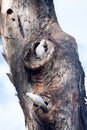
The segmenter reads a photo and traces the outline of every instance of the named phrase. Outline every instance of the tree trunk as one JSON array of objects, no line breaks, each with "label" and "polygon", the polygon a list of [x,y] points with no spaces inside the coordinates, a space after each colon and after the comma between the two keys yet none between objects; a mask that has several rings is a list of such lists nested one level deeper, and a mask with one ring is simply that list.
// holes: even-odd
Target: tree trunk
[{"label": "tree trunk", "polygon": [[[77,44],[74,38],[63,32],[58,23],[55,12],[54,7],[53,0],[7,0],[9,1],[2,0],[1,6],[1,11],[3,22],[1,33],[2,40],[4,53],[3,54],[10,67],[10,71],[11,71],[8,75],[11,81],[14,85],[16,89],[18,98],[19,98],[21,107],[22,107],[25,117],[25,122],[28,126],[28,130],[87,130],[86,120],[85,115],[83,110],[86,109],[84,98],[85,94],[84,79],[84,73],[80,63],[78,55]],[[40,108],[39,110],[34,106],[30,99],[26,97],[26,92],[33,92],[33,93],[41,96],[48,104],[48,108],[49,108],[47,113],[43,112]],[[46,49],[45,54],[43,58],[38,58],[36,53],[36,49],[42,39],[45,39],[46,43]]]}]

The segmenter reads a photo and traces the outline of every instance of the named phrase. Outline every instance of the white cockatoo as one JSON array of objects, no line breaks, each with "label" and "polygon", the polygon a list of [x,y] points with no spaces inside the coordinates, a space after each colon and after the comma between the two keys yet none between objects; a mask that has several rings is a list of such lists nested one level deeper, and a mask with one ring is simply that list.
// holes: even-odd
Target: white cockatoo
[{"label": "white cockatoo", "polygon": [[44,48],[46,41],[47,40],[43,39],[39,42],[41,43],[36,47],[36,52],[37,58],[38,56],[41,60],[44,56],[45,54],[45,46]]},{"label": "white cockatoo", "polygon": [[87,98],[85,97],[84,96],[85,104],[87,104]]},{"label": "white cockatoo", "polygon": [[44,112],[48,112],[48,108],[43,99],[41,99],[43,98],[38,95],[28,92],[27,91],[26,96],[28,96],[30,98],[34,105],[35,103],[36,107],[37,105],[39,109],[40,107]]}]

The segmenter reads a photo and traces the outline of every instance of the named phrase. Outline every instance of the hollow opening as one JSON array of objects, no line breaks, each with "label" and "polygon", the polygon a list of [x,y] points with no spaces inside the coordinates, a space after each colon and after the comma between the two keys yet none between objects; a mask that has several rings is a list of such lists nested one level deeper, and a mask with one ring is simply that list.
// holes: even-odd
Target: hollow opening
[{"label": "hollow opening", "polygon": [[[36,50],[37,46],[41,43],[40,42],[36,42],[34,46],[34,51],[36,56]],[[45,51],[46,53],[48,49],[47,45],[42,46],[44,47]]]},{"label": "hollow opening", "polygon": [[38,76],[41,72],[41,68],[40,68],[36,70],[32,70],[26,67],[25,66],[25,70],[27,82],[28,82],[32,84],[34,83],[34,79],[33,81],[34,76],[37,77],[38,77]]},{"label": "hollow opening", "polygon": [[37,56],[36,53],[36,49],[37,47],[40,43],[41,42],[36,42],[34,45],[34,55]]},{"label": "hollow opening", "polygon": [[45,51],[46,53],[48,49],[46,44],[44,47],[45,49]]},{"label": "hollow opening", "polygon": [[34,50],[36,50],[37,46],[41,43],[40,42],[36,42],[34,46]]},{"label": "hollow opening", "polygon": [[55,130],[56,121],[55,123],[55,121],[53,122],[49,122],[46,120],[42,120],[44,129],[47,130]]},{"label": "hollow opening", "polygon": [[15,21],[15,18],[12,18],[12,21]]},{"label": "hollow opening", "polygon": [[7,13],[8,15],[13,13],[13,10],[9,8],[7,11]]}]

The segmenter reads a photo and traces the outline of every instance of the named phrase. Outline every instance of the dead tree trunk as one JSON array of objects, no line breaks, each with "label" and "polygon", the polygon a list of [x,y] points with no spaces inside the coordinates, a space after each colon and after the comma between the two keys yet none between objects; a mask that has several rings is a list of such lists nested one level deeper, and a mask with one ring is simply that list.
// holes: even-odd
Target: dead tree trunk
[{"label": "dead tree trunk", "polygon": [[[19,98],[21,107],[22,107],[25,117],[25,121],[28,126],[28,130],[87,130],[85,114],[83,112],[84,108],[86,112],[86,108],[84,98],[85,94],[84,81],[84,73],[79,60],[77,46],[75,39],[64,32],[63,32],[58,23],[54,9],[53,0],[7,0],[9,1],[2,0],[1,6],[1,11],[3,22],[1,31],[1,35],[3,44],[4,56],[6,60],[10,67],[10,71],[11,71],[8,75],[11,81],[14,85],[16,89],[18,98]],[[36,94],[41,96],[48,104],[49,111],[45,114],[41,109],[37,110],[35,105],[34,107],[32,103],[26,96],[26,92],[32,92]],[[45,42],[45,47],[44,45],[45,52],[41,58],[37,56],[36,50],[40,43],[44,38]]]}]

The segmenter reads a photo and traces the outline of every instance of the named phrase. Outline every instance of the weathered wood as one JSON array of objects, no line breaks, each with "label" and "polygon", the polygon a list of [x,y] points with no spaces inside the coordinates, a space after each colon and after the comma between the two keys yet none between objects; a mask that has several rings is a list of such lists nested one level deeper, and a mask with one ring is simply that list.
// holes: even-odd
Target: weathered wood
[{"label": "weathered wood", "polygon": [[1,15],[1,10],[2,0],[0,0],[0,13]]},{"label": "weathered wood", "polygon": [[[3,26],[1,32],[3,44],[4,54],[8,60],[8,64],[10,65],[12,75],[12,79],[17,92],[18,97],[25,116],[25,121],[28,126],[28,130],[86,130],[86,126],[84,129],[85,124],[83,127],[83,122],[81,114],[83,115],[83,107],[86,107],[84,100],[85,93],[84,80],[84,73],[79,60],[77,48],[77,44],[74,38],[63,32],[58,23],[54,9],[53,0],[12,0],[8,0],[8,5],[5,4],[5,0],[2,0],[2,6]],[[35,108],[30,100],[26,96],[26,92],[32,92],[41,96],[47,103],[48,101],[49,112],[45,113],[42,111]],[[41,59],[37,57],[36,52],[36,48],[42,39],[46,39],[46,51],[44,57]]]}]

